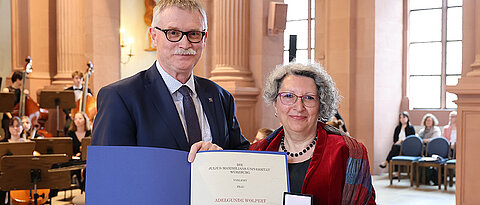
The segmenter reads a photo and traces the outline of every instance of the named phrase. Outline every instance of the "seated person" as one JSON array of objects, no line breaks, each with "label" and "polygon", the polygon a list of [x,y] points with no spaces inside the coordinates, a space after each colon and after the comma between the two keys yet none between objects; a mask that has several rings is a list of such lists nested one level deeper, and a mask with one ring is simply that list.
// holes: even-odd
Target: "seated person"
[{"label": "seated person", "polygon": [[[74,116],[73,120],[67,133],[67,136],[72,138],[72,142],[73,156],[76,157],[81,157],[81,142],[84,137],[88,137],[91,136],[91,130],[88,117],[87,117],[85,113],[77,112]],[[83,192],[85,186],[85,182],[84,177],[83,178],[80,170],[75,170],[77,171],[72,171],[72,176],[76,176],[76,178],[80,180],[79,182],[80,188]]]},{"label": "seated person", "polygon": [[409,117],[409,113],[405,111],[399,115],[399,122],[394,131],[393,140],[394,144],[393,144],[389,153],[387,156],[386,160],[379,165],[381,168],[385,168],[392,158],[392,157],[397,156],[400,154],[401,143],[405,140],[406,137],[411,135],[415,135],[415,131],[414,127],[410,124]]},{"label": "seated person", "polygon": [[[292,63],[286,65],[278,66],[267,79],[264,88],[264,98],[266,102],[274,105],[278,119],[283,126],[267,137],[253,144],[249,149],[259,151],[273,151],[286,152],[289,172],[290,192],[313,195],[314,204],[375,204],[375,193],[371,180],[367,151],[363,145],[337,129],[327,126],[321,120],[330,119],[335,113],[339,101],[339,97],[334,82],[320,64],[315,63],[309,64]],[[351,196],[357,194],[355,198]]]},{"label": "seated person", "polygon": [[330,125],[338,129],[344,130],[342,129],[344,128],[342,128],[344,124],[343,121],[338,119],[334,116],[331,121],[326,122],[326,124]]},{"label": "seated person", "polygon": [[438,121],[436,117],[432,114],[431,113],[427,113],[423,118],[422,120],[422,124],[424,127],[419,131],[418,136],[423,139],[423,141],[425,144],[429,142],[432,138],[439,137],[441,136],[441,131],[439,127],[436,125],[438,125]]},{"label": "seated person", "polygon": [[272,133],[273,133],[273,130],[268,128],[262,128],[260,129],[259,129],[254,140],[252,144],[266,137]]},{"label": "seated person", "polygon": [[[26,139],[31,139],[39,137],[39,136],[36,131],[36,129],[33,129],[32,125],[31,120],[28,116],[23,116],[21,117],[23,129],[22,137]],[[33,137],[32,138],[32,133],[35,136]]]},{"label": "seated person", "polygon": [[457,117],[457,113],[456,111],[452,111],[449,115],[449,123],[444,128],[444,133],[443,131],[444,136],[450,143],[451,149],[454,150],[456,142],[457,136],[456,121]]},{"label": "seated person", "polygon": [[[7,137],[0,141],[1,142],[23,142],[28,141],[27,139],[23,138],[22,137],[22,130],[23,132],[22,122],[20,118],[15,116],[9,120],[8,125],[8,133]],[[0,205],[6,204],[5,202],[7,197],[8,200],[7,193],[9,192],[1,191],[0,189]]]},{"label": "seated person", "polygon": [[77,112],[74,116],[73,120],[67,133],[67,136],[72,138],[72,142],[73,156],[80,157],[81,155],[81,142],[84,137],[88,137],[91,136],[91,132],[90,125],[88,118],[85,113]]},{"label": "seated person", "polygon": [[18,117],[15,116],[11,118],[8,124],[8,128],[9,134],[6,136],[9,136],[1,141],[2,142],[24,142],[29,141],[29,140],[22,137],[23,126],[22,125],[22,120]]}]

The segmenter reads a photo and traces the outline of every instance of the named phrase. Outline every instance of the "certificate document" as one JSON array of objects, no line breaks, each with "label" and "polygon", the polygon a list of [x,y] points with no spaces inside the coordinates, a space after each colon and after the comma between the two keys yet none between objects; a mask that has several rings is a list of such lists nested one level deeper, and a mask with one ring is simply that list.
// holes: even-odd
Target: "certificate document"
[{"label": "certificate document", "polygon": [[195,160],[191,165],[187,160],[188,152],[162,148],[117,146],[88,146],[86,188],[86,204],[129,204],[165,204],[186,205],[190,204],[199,205],[226,204],[235,205],[239,204],[270,205],[282,205],[283,193],[289,190],[286,155],[284,153],[272,152],[240,151],[207,151],[198,153]]},{"label": "certificate document", "polygon": [[218,204],[230,204],[283,205],[283,193],[288,191],[288,180],[286,155],[275,152],[232,151],[210,151],[206,152],[199,152],[191,166],[191,205]]}]

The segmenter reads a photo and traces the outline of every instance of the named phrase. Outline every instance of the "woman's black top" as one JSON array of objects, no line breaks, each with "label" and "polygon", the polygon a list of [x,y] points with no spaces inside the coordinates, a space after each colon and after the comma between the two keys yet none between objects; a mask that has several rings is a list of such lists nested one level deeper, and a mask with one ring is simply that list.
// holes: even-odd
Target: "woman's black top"
[{"label": "woman's black top", "polygon": [[310,163],[311,159],[298,163],[289,163],[288,166],[289,176],[290,188],[290,192],[293,193],[301,193],[302,188],[305,177]]},{"label": "woman's black top", "polygon": [[[74,131],[68,131],[67,136],[72,138],[72,144],[73,152],[73,156],[77,155],[76,154],[81,152],[80,148],[81,144],[81,143],[78,139]],[[86,133],[84,137],[88,137],[91,136],[91,131],[86,131]]]},{"label": "woman's black top", "polygon": [[[405,137],[407,137],[411,135],[415,135],[416,133],[414,127],[411,125],[409,125],[405,127]],[[398,125],[395,129],[394,133],[393,140],[394,143],[398,141],[399,139],[399,134],[401,130],[401,125]]]}]

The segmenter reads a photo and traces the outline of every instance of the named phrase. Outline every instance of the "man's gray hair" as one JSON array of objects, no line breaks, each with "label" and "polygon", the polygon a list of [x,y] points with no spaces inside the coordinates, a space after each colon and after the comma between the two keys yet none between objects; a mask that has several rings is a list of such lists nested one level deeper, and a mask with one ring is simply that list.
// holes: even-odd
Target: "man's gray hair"
[{"label": "man's gray hair", "polygon": [[335,114],[341,97],[339,95],[335,84],[330,76],[319,63],[306,63],[304,64],[295,62],[284,65],[278,65],[275,70],[272,71],[266,80],[263,96],[265,101],[270,104],[274,104],[276,100],[283,80],[286,76],[291,75],[302,76],[312,78],[315,82],[319,100],[319,105],[318,120],[327,121]]},{"label": "man's gray hair", "polygon": [[200,1],[198,0],[159,0],[153,10],[153,14],[151,27],[153,27],[158,26],[156,20],[157,22],[157,17],[163,9],[173,6],[186,10],[197,11],[201,12],[200,13],[203,17],[203,28],[206,32],[208,30],[207,17],[206,12],[203,7]]}]

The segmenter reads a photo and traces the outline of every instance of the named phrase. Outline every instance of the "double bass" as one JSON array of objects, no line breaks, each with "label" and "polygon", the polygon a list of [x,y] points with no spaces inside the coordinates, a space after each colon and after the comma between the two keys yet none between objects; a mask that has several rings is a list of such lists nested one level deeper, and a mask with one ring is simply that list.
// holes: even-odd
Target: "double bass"
[{"label": "double bass", "polygon": [[72,118],[74,117],[77,112],[81,112],[86,114],[88,117],[91,123],[93,122],[94,118],[97,113],[97,109],[96,100],[93,96],[89,95],[88,94],[88,87],[89,79],[91,75],[93,72],[93,64],[90,60],[87,64],[87,69],[85,77],[84,85],[82,89],[82,97],[78,100],[76,102],[76,108],[73,108],[70,113]]},{"label": "double bass", "polygon": [[25,90],[27,78],[27,75],[33,71],[32,66],[32,61],[29,55],[25,60],[26,62],[25,69],[23,73],[22,80],[23,78],[22,86],[20,94],[20,102],[16,105],[12,114],[19,117],[26,116],[30,119],[33,127],[40,128],[35,131],[40,135],[45,137],[49,137],[53,136],[44,129],[45,124],[48,119],[48,110],[40,107],[38,103],[33,100],[30,96],[26,95]]}]

